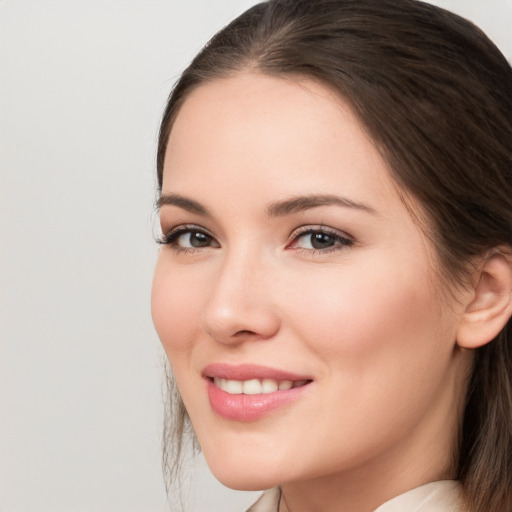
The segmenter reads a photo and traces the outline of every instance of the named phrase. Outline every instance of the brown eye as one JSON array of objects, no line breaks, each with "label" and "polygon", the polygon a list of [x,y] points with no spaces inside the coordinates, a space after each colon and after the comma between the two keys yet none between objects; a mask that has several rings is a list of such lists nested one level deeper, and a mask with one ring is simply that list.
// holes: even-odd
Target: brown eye
[{"label": "brown eye", "polygon": [[331,249],[340,249],[353,244],[353,240],[345,236],[340,233],[328,231],[324,229],[308,229],[308,230],[298,234],[295,238],[293,245],[294,248],[302,250],[319,251],[323,251],[327,252]]},{"label": "brown eye", "polygon": [[326,233],[315,233],[310,235],[311,241],[310,240],[311,246],[315,249],[322,249],[326,248],[331,247],[337,242],[334,237]]},{"label": "brown eye", "polygon": [[195,231],[191,231],[180,236],[177,241],[180,246],[197,248],[210,246],[211,241],[211,237],[201,232]]},{"label": "brown eye", "polygon": [[193,226],[182,226],[173,230],[163,237],[160,243],[170,246],[177,251],[184,250],[192,250],[211,247],[220,247],[219,243],[210,235],[206,232]]}]

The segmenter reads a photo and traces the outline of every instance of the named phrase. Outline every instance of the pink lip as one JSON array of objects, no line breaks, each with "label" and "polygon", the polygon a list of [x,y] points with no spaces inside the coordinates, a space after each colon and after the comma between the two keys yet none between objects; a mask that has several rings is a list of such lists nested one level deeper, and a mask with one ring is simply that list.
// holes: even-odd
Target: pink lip
[{"label": "pink lip", "polygon": [[279,381],[289,380],[293,381],[308,380],[312,380],[311,377],[292,373],[287,371],[263,366],[248,364],[233,365],[224,363],[214,363],[205,367],[202,372],[202,376],[209,378],[224,378],[234,380],[239,380],[262,379],[267,378]]},{"label": "pink lip", "polygon": [[222,390],[213,383],[213,377],[235,380],[245,380],[270,378],[278,381],[289,380],[293,381],[312,380],[306,376],[297,375],[286,371],[255,365],[233,365],[217,363],[208,366],[202,371],[207,383],[208,396],[213,411],[218,415],[226,419],[244,422],[256,421],[266,416],[276,409],[283,407],[298,399],[310,386],[308,385],[272,393],[252,395],[238,394],[230,394]]}]

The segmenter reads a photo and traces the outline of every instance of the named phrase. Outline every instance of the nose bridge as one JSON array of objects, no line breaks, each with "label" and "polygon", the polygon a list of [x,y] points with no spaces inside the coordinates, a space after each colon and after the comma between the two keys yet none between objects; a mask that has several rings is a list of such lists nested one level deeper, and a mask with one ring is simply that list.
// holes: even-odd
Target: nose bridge
[{"label": "nose bridge", "polygon": [[243,339],[266,339],[274,335],[279,328],[279,321],[277,311],[272,302],[271,286],[272,280],[272,267],[261,252],[249,244],[245,244],[227,251],[219,264],[218,271],[213,282],[210,297],[205,309],[203,321],[205,331],[217,341],[225,343],[239,342]]}]

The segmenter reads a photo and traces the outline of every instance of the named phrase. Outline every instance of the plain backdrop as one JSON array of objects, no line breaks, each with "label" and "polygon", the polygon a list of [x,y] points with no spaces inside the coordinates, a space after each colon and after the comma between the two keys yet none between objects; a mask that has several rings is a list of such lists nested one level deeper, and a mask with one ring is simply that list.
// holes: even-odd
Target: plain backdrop
[{"label": "plain backdrop", "polygon": [[[248,0],[0,0],[0,512],[155,512],[168,510],[160,468],[162,351],[151,323],[149,301],[152,270],[157,250],[153,237],[156,231],[154,161],[158,121],[169,91],[179,72],[217,29],[255,2]],[[512,59],[512,0],[439,0],[434,3],[466,15],[484,29]],[[241,512],[255,498],[255,493],[238,493],[219,486],[200,461],[187,512]]]}]

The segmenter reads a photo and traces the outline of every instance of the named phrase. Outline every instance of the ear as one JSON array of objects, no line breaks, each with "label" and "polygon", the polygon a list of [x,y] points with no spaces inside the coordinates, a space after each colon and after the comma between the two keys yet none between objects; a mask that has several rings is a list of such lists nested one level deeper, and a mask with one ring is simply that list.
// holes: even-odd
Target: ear
[{"label": "ear", "polygon": [[507,323],[512,314],[512,266],[510,256],[496,249],[483,261],[476,274],[474,282],[474,294],[467,306],[457,329],[457,343],[460,347],[474,349],[487,344],[495,338]]}]

